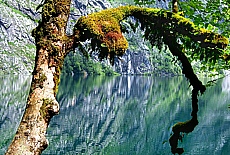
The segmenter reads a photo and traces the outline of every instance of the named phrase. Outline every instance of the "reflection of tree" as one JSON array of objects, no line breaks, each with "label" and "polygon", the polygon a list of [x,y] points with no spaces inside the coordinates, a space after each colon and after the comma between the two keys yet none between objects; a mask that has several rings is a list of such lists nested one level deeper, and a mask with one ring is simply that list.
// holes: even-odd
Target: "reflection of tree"
[{"label": "reflection of tree", "polygon": [[200,90],[194,89],[193,88],[192,95],[192,119],[189,120],[184,122],[179,122],[174,125],[172,129],[173,133],[169,140],[171,146],[171,150],[173,154],[177,154],[175,153],[182,154],[184,152],[183,148],[178,148],[178,141],[181,140],[182,142],[183,135],[182,137],[181,133],[189,133],[193,131],[194,129],[198,124],[197,116],[198,108],[198,98],[197,100],[198,92]]},{"label": "reflection of tree", "polygon": [[[105,78],[105,76],[94,76],[86,77],[86,78],[82,75],[81,74],[73,77],[71,76],[62,76],[61,79],[60,88],[63,88],[58,91],[57,98],[58,101],[72,99],[77,96],[81,98],[82,96],[86,96],[93,92],[93,91],[97,91],[101,85],[108,83],[109,84],[113,83],[115,82],[110,80],[113,78],[109,76]],[[61,104],[64,103],[66,102],[61,102]]]}]

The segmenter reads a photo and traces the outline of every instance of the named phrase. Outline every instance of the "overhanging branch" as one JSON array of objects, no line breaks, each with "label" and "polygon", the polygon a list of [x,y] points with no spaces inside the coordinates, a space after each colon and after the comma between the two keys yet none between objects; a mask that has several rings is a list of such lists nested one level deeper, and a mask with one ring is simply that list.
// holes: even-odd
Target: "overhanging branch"
[{"label": "overhanging branch", "polygon": [[[188,19],[175,13],[161,9],[148,8],[144,8],[133,6],[121,6],[121,7],[104,10],[100,12],[94,13],[80,18],[75,25],[74,30],[74,35],[78,37],[80,41],[84,41],[88,39],[92,39],[92,47],[100,51],[101,59],[109,55],[116,55],[121,56],[128,47],[127,41],[121,33],[121,29],[120,22],[129,16],[132,16],[139,20],[145,33],[145,37],[154,45],[155,41],[163,37],[168,33],[175,39],[185,36],[189,37],[193,42],[197,42],[203,48],[210,49],[214,49],[218,52],[214,53],[219,57],[225,54],[222,51],[228,44],[228,39],[220,35],[205,29],[200,28]],[[112,59],[114,57],[109,57]]]},{"label": "overhanging branch", "polygon": [[181,62],[183,67],[182,70],[183,74],[189,79],[190,83],[193,87],[194,89],[198,90],[202,93],[204,92],[206,88],[205,87],[202,83],[198,78],[194,72],[190,63],[188,59],[182,51],[182,49],[181,45],[178,44],[174,38],[169,36],[167,38],[165,35],[164,40],[165,44],[167,44],[169,48],[169,49],[174,56],[178,57],[178,58]]}]

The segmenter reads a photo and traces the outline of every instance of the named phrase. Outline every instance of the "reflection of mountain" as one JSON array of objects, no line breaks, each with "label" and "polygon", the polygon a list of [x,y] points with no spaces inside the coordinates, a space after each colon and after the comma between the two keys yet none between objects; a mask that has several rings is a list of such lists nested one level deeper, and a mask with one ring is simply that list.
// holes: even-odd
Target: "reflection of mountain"
[{"label": "reflection of mountain", "polygon": [[153,152],[160,154],[164,153],[169,154],[170,150],[168,143],[162,143],[167,141],[170,135],[170,127],[174,122],[175,117],[179,119],[180,112],[184,113],[183,118],[189,118],[190,114],[189,109],[184,109],[180,106],[187,102],[190,95],[187,89],[189,87],[182,77],[176,78],[162,78],[144,77],[123,76],[109,79],[105,77],[89,77],[85,79],[78,77],[73,81],[68,77],[63,77],[58,95],[58,99],[61,103],[61,113],[52,120],[48,134],[51,144],[48,150],[43,153],[49,155],[48,151],[59,155],[64,149],[66,154],[73,154],[73,152],[79,152],[87,154],[96,154],[97,151],[101,154],[143,154],[147,155]]},{"label": "reflection of mountain", "polygon": [[0,154],[4,154],[4,153],[11,141],[14,135],[19,124],[19,122],[21,118],[24,111],[26,101],[29,90],[30,82],[30,77],[26,76],[6,75],[0,77],[0,136]]},{"label": "reflection of mountain", "polygon": [[[170,147],[168,141],[171,131],[172,125],[179,121],[184,121],[190,119],[191,105],[191,93],[186,80],[182,77],[169,78],[128,76],[112,77],[88,77],[84,79],[83,77],[64,77],[63,75],[57,97],[60,102],[61,108],[60,114],[54,117],[51,121],[47,134],[50,144],[43,154],[63,155],[74,154],[83,154],[87,155],[91,154],[112,155],[151,155],[153,154],[166,155],[170,154]],[[226,155],[230,149],[230,127],[229,129],[230,117],[228,106],[230,97],[229,94],[222,92],[221,81],[215,86],[208,88],[204,95],[200,97],[198,117],[199,123],[193,132],[187,135],[179,145],[185,149],[185,154],[198,155],[208,154],[221,155]],[[1,78],[0,83],[0,97],[1,101],[0,108],[0,155],[4,153],[13,136],[23,112],[28,91],[29,91],[29,79],[22,76],[6,76]]]}]

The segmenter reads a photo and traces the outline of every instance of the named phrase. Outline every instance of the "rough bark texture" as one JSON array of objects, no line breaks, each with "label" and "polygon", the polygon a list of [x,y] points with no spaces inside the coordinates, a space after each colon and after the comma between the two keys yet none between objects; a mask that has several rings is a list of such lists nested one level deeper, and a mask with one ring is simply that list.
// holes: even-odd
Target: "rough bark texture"
[{"label": "rough bark texture", "polygon": [[71,37],[67,37],[65,32],[70,8],[70,0],[46,0],[43,5],[42,20],[38,26],[33,32],[33,36],[35,37],[36,45],[37,46],[35,68],[34,68],[30,92],[28,98],[25,112],[22,119],[13,141],[9,147],[5,155],[29,155],[40,154],[48,146],[48,142],[45,136],[46,132],[49,122],[53,115],[58,114],[59,110],[59,105],[55,98],[59,82],[61,69],[63,61],[65,56],[69,50],[69,46],[68,42],[72,40]]}]

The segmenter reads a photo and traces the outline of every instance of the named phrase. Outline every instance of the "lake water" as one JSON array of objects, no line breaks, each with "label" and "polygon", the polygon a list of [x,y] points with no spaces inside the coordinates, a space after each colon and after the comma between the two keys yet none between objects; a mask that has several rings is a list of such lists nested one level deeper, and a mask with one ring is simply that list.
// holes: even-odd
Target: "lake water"
[{"label": "lake water", "polygon": [[[94,76],[82,77],[84,76],[73,77],[63,76],[61,80],[57,97],[61,107],[60,114],[52,118],[47,134],[50,145],[42,154],[45,155],[74,155],[76,154],[87,155],[172,155],[170,146],[168,141],[172,133],[171,129],[175,123],[191,119],[191,90],[187,81],[184,77],[163,77],[141,76],[120,76],[114,77]],[[199,98],[198,124],[193,132],[184,135],[182,142],[179,142],[179,147],[183,147],[185,151],[182,155],[228,155],[230,148],[230,110],[227,105],[230,105],[230,78],[225,78],[218,81],[216,85],[207,88],[206,93]],[[0,133],[1,137],[0,142],[0,154],[3,154],[10,142],[16,129],[23,112],[28,91],[30,84],[30,77],[19,77],[5,76],[1,78],[0,92]]]}]

